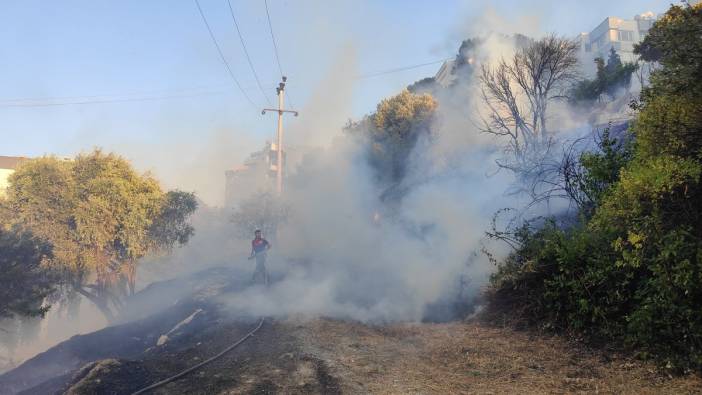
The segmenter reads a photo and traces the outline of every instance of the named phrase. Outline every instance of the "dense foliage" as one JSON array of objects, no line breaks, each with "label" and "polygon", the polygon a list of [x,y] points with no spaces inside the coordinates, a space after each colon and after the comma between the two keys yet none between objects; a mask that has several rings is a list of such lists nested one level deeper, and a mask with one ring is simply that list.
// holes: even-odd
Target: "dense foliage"
[{"label": "dense foliage", "polygon": [[631,155],[620,156],[626,161],[606,159],[618,150],[592,153],[580,160],[591,182],[599,186],[593,204],[592,214],[584,217],[579,225],[565,229],[551,220],[536,227],[528,224],[513,233],[520,246],[499,267],[492,279],[492,299],[494,305],[522,311],[524,317],[545,327],[582,332],[594,337],[619,341],[645,355],[653,355],[668,367],[702,369],[702,191],[702,83],[700,79],[702,60],[702,5],[690,7],[673,6],[654,26],[637,50],[642,56],[659,62],[661,67],[651,76],[651,86],[644,91],[636,108],[639,112],[631,129],[634,139]]},{"label": "dense foliage", "polygon": [[149,253],[187,242],[194,230],[185,222],[197,206],[193,194],[176,191],[163,193],[157,181],[149,175],[138,174],[125,159],[113,154],[105,154],[98,150],[91,153],[78,155],[74,160],[63,160],[51,157],[39,158],[23,162],[9,179],[10,184],[3,214],[6,224],[29,230],[38,238],[51,246],[52,254],[46,264],[60,275],[60,284],[68,296],[82,295],[95,304],[110,320],[113,316],[113,309],[121,307],[121,297],[134,289],[137,260]]},{"label": "dense foliage", "polygon": [[49,308],[44,304],[44,300],[54,289],[55,282],[50,270],[45,267],[44,263],[51,253],[50,246],[34,237],[29,232],[0,227],[0,319],[20,317],[42,316]]},{"label": "dense foliage", "polygon": [[579,105],[600,101],[605,95],[611,99],[615,99],[618,95],[618,92],[622,90],[628,91],[630,87],[632,75],[637,68],[637,65],[633,63],[623,63],[620,57],[612,47],[606,65],[603,59],[599,57],[595,59],[596,69],[596,76],[594,80],[586,79],[575,85],[570,95],[570,99],[572,103]]},{"label": "dense foliage", "polygon": [[392,185],[401,181],[405,174],[408,163],[408,157],[420,137],[429,135],[431,123],[433,119],[437,104],[430,94],[414,94],[405,89],[400,94],[380,102],[375,112],[359,122],[348,125],[347,130],[368,139],[370,144],[368,159],[375,172],[377,180],[383,185]]}]

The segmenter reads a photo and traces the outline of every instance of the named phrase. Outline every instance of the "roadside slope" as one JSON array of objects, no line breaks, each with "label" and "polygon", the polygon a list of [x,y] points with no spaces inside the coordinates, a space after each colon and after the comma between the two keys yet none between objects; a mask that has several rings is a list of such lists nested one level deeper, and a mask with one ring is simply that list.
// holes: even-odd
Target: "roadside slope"
[{"label": "roadside slope", "polygon": [[[490,327],[478,322],[438,324],[400,324],[385,326],[370,326],[355,322],[326,319],[309,320],[288,319],[280,321],[268,321],[254,337],[219,360],[154,392],[158,394],[340,394],[407,394],[526,393],[530,394],[588,392],[642,394],[681,394],[702,392],[702,381],[698,376],[668,377],[659,373],[652,365],[617,355],[607,355],[565,342],[562,338],[534,336],[509,329]],[[245,333],[252,324],[230,323],[195,334],[177,348],[167,348],[151,353],[136,365],[126,362],[113,382],[108,375],[95,375],[86,382],[74,383],[70,394],[102,393],[97,388],[105,390],[123,386],[126,378],[148,376],[153,381],[163,378],[214,354]]]}]

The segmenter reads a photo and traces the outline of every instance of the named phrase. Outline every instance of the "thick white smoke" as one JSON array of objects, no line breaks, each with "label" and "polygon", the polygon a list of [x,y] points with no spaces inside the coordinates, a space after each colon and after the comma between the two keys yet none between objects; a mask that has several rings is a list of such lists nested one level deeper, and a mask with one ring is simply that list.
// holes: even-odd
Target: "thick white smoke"
[{"label": "thick white smoke", "polygon": [[[270,239],[276,239],[267,264],[277,280],[268,288],[254,287],[226,296],[224,300],[234,312],[259,315],[282,315],[295,314],[351,318],[368,321],[419,320],[431,314],[432,307],[448,298],[460,297],[464,303],[471,303],[493,268],[480,250],[493,215],[500,208],[511,205],[513,199],[504,193],[512,177],[504,172],[494,176],[494,160],[499,153],[491,140],[480,134],[469,118],[471,90],[441,97],[431,138],[420,140],[410,156],[409,171],[401,187],[403,197],[389,209],[378,199],[382,192],[374,182],[372,169],[367,165],[364,142],[342,133],[345,108],[334,108],[334,103],[344,103],[343,97],[334,97],[335,92],[345,96],[349,89],[327,90],[329,96],[307,109],[309,123],[302,118],[297,128],[320,139],[305,142],[308,146],[315,145],[291,171],[284,199],[290,207],[290,217]],[[345,60],[332,72],[331,81],[335,74],[345,75],[353,63]],[[450,102],[461,101],[466,105],[459,111]],[[323,123],[314,119],[319,113],[327,114]]]}]

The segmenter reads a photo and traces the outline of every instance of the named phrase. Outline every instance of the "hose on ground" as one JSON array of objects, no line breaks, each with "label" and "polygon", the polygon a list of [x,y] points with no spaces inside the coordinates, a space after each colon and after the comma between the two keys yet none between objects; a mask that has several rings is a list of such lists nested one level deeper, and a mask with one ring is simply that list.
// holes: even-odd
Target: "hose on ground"
[{"label": "hose on ground", "polygon": [[264,322],[264,318],[261,318],[257,326],[247,334],[236,342],[232,344],[216,355],[206,360],[167,378],[132,393],[132,395],[140,395],[169,383],[182,377],[193,371],[218,359],[228,352],[235,348],[252,336],[261,328]]}]

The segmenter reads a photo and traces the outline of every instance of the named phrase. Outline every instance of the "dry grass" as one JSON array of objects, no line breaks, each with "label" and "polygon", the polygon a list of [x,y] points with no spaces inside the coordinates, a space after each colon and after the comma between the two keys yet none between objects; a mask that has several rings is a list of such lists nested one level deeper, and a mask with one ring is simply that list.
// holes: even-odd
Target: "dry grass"
[{"label": "dry grass", "polygon": [[547,393],[592,393],[671,394],[702,393],[702,381],[699,376],[669,377],[661,374],[651,365],[621,356],[607,356],[599,352],[584,350],[557,337],[541,337],[504,328],[490,327],[480,323],[420,324],[402,324],[386,327],[372,327],[354,323],[329,320],[319,320],[301,325],[290,323],[296,336],[302,340],[308,350],[326,361],[332,374],[340,380],[344,393],[413,394],[510,393],[542,394]]},{"label": "dry grass", "polygon": [[[582,345],[570,343],[559,337],[547,337],[527,332],[491,326],[479,322],[439,324],[399,324],[387,326],[370,326],[355,322],[324,319],[314,320],[268,321],[256,335],[229,354],[184,378],[156,390],[154,394],[270,394],[489,394],[519,393],[524,394],[574,393],[676,394],[702,393],[702,380],[699,376],[671,377],[662,374],[651,365],[629,358],[586,349]],[[131,384],[136,375],[149,376],[151,381],[171,375],[219,351],[250,329],[253,324],[223,323],[206,329],[149,353],[143,361],[120,363],[108,361],[91,368],[74,393],[95,393],[95,389],[117,389],[121,382]]]}]

